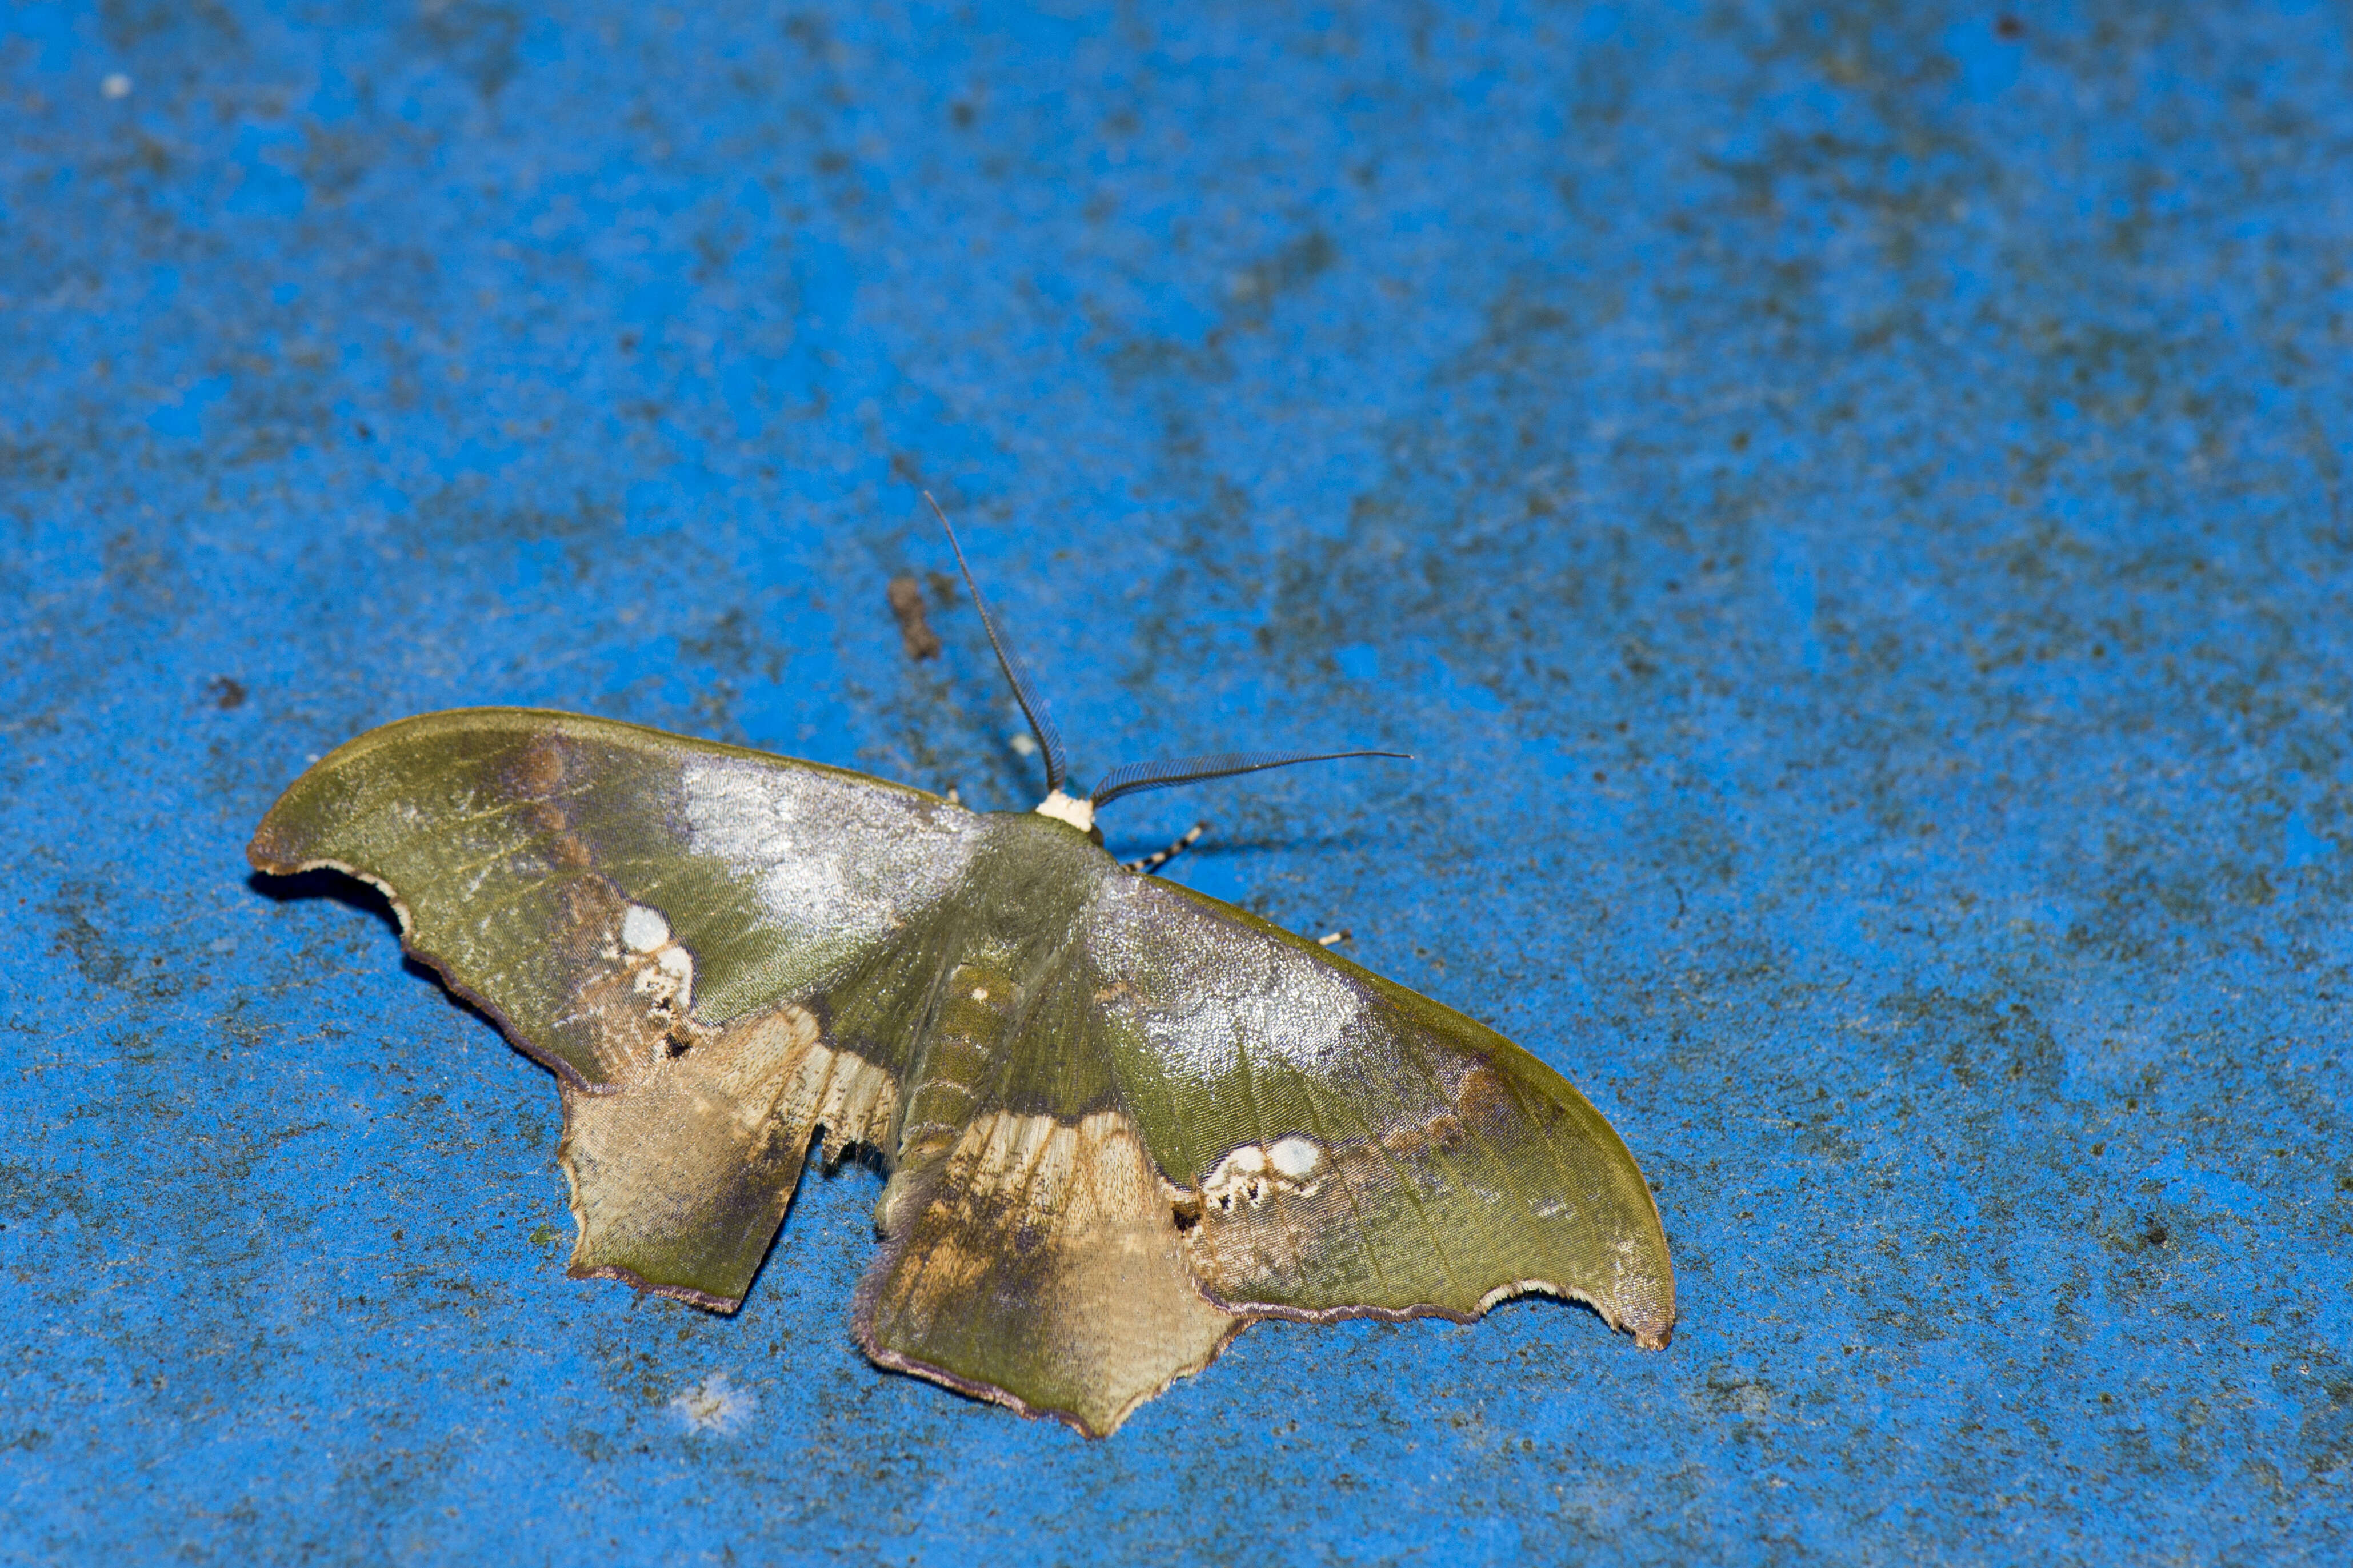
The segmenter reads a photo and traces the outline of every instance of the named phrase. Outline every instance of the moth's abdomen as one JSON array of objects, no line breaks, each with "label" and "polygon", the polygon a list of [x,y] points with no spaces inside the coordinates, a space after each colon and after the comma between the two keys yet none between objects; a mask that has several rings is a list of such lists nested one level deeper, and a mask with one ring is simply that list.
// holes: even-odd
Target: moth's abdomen
[{"label": "moth's abdomen", "polygon": [[892,1153],[891,1179],[875,1209],[877,1228],[887,1235],[898,1229],[895,1220],[908,1195],[927,1182],[970,1122],[997,1079],[1017,999],[1013,979],[996,964],[966,961],[952,966],[940,984],[931,1014],[915,1046]]}]

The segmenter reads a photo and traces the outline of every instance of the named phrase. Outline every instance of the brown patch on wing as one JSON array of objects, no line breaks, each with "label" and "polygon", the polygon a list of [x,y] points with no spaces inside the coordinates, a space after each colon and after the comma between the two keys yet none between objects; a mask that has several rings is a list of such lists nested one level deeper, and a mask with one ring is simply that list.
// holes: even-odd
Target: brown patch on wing
[{"label": "brown patch on wing", "polygon": [[550,732],[536,736],[515,754],[510,776],[517,793],[527,797],[543,797],[550,795],[563,784],[566,772],[563,738]]},{"label": "brown patch on wing", "polygon": [[1502,1131],[1514,1106],[1504,1081],[1485,1064],[1470,1066],[1458,1081],[1453,1094],[1461,1120],[1474,1129]]},{"label": "brown patch on wing", "polygon": [[506,781],[517,796],[531,803],[525,816],[546,838],[544,848],[551,865],[566,871],[587,871],[594,864],[592,852],[575,832],[566,802],[555,795],[567,777],[566,744],[561,736],[543,733],[532,739],[506,765]]},{"label": "brown patch on wing", "polygon": [[1125,1115],[1102,1110],[1075,1122],[1000,1110],[972,1120],[918,1202],[902,1206],[902,1224],[860,1286],[855,1327],[873,1360],[1031,1415],[1055,1415],[1093,1436],[1105,1435],[1176,1377],[1200,1370],[1249,1318],[1216,1309],[1198,1291],[1182,1260],[1179,1229],[1161,1178]]}]

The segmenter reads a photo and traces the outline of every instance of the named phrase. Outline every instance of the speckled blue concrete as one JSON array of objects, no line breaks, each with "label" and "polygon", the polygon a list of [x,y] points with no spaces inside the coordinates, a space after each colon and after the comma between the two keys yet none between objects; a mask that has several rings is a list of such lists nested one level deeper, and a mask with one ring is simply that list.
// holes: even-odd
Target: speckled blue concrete
[{"label": "speckled blue concrete", "polygon": [[[6,1034],[0,1081],[0,1554],[9,1561],[965,1562],[978,1550],[1042,1561],[1505,1562],[2262,1562],[2348,1552],[2353,1397],[2346,992],[2353,983],[2353,521],[2344,456],[2353,430],[2353,57],[2343,10],[2288,5],[1959,8],[997,7],[423,4],[28,3],[0,17],[0,963]],[[401,960],[377,910],[248,883],[242,844],[304,759],[378,721],[460,703],[542,703],[750,742],[1019,805],[1036,788],[968,608],[934,608],[945,658],[912,665],[883,601],[889,575],[948,566],[913,487],[939,489],[1072,734],[1081,778],[1138,753],[1333,741],[1413,747],[1419,764],[1305,770],[1120,807],[1114,848],[1216,823],[1183,877],[1303,931],[1346,925],[1365,963],[1505,1027],[1610,1114],[1659,1186],[1685,1316],[1672,1351],[1644,1354],[1578,1308],[1523,1300],[1474,1325],[1261,1326],[1099,1445],[869,1367],[846,1330],[876,1178],[811,1179],[744,1312],[731,1321],[562,1277],[568,1234],[552,1082]],[[718,1376],[743,1418],[692,1431],[673,1401]]]}]

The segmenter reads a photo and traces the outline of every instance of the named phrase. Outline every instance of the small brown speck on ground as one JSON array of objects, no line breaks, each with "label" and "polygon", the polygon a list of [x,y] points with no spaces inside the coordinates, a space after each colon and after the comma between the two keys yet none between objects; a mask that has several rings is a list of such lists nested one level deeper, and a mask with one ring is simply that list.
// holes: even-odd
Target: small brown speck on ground
[{"label": "small brown speck on ground", "polygon": [[217,709],[224,710],[234,710],[243,705],[248,696],[247,689],[241,682],[228,677],[217,677],[206,685],[206,692]]},{"label": "small brown speck on ground", "polygon": [[913,575],[902,574],[891,579],[887,590],[888,599],[910,658],[919,661],[938,656],[943,644],[929,626],[920,584]]}]

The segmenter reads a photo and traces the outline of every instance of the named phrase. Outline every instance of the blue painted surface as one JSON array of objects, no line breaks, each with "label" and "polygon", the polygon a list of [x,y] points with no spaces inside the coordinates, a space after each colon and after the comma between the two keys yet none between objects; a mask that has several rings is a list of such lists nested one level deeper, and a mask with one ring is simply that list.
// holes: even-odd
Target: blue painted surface
[{"label": "blue painted surface", "polygon": [[[6,1071],[0,1075],[0,1552],[9,1560],[713,1562],[1234,1560],[1280,1537],[1295,1561],[2266,1561],[2345,1552],[2353,1442],[2345,1027],[2353,872],[2347,473],[2353,60],[2342,12],[2293,5],[2037,6],[2020,26],[1929,6],[950,8],[262,5],[18,4],[0,30],[0,849]],[[569,707],[761,745],[1019,805],[1035,789],[969,610],[936,609],[945,658],[910,665],[882,599],[888,575],[949,564],[913,499],[938,488],[1074,739],[1081,778],[1140,752],[1329,742],[1411,745],[1418,765],[1314,770],[1121,807],[1114,847],[1217,823],[1182,876],[1303,931],[1348,925],[1365,963],[1499,1025],[1569,1074],[1614,1120],[1659,1185],[1685,1313],[1672,1350],[1646,1355],[1576,1308],[1520,1301],[1477,1325],[1261,1326],[1103,1444],[869,1368],[845,1327],[875,1178],[812,1179],[738,1319],[570,1281],[552,1083],[414,971],[366,907],[249,886],[242,843],[305,758],[392,717],[481,701]],[[691,1430],[673,1402],[718,1375],[749,1412],[729,1429]]]}]

